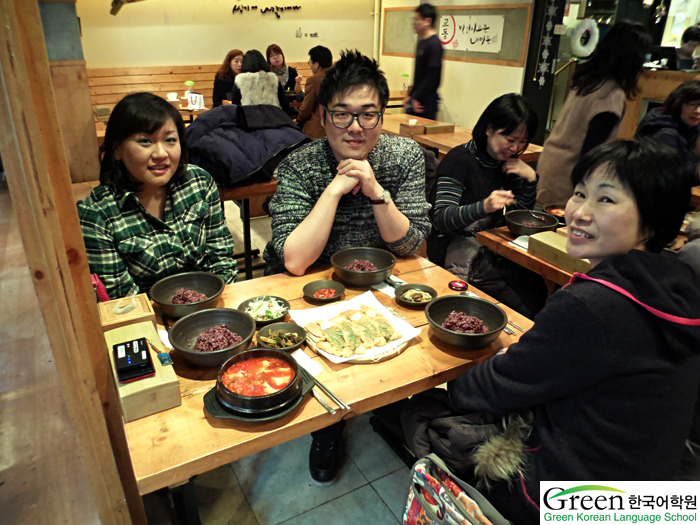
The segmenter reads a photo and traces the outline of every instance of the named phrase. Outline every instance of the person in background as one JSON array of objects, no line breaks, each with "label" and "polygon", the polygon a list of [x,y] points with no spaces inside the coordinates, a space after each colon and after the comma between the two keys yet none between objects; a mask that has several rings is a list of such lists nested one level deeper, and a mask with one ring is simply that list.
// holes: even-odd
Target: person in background
[{"label": "person in background", "polygon": [[[272,238],[265,248],[266,274],[287,271],[294,275],[303,275],[313,264],[328,264],[332,254],[339,250],[352,247],[381,247],[400,257],[410,256],[422,245],[430,230],[429,206],[425,198],[425,161],[422,151],[416,142],[408,138],[382,134],[382,117],[389,98],[388,84],[376,61],[355,50],[342,52],[340,59],[326,74],[321,84],[318,101],[322,112],[321,121],[327,137],[313,141],[294,151],[281,162],[276,172],[278,185],[269,207],[272,218]],[[337,474],[342,455],[342,434],[344,426],[343,421],[313,434],[309,468],[312,479],[321,483],[331,482]]]},{"label": "person in background", "polygon": [[327,71],[332,65],[333,60],[331,51],[327,48],[323,46],[316,46],[309,50],[309,62],[313,75],[307,79],[305,89],[304,98],[298,115],[297,120],[303,131],[306,135],[312,138],[321,138],[326,135],[324,126],[321,124],[322,110],[318,103],[318,97],[321,83]]},{"label": "person in background", "polygon": [[[687,242],[681,248],[678,253],[678,257],[692,267],[696,273],[700,275],[700,211],[697,211],[691,215],[686,231]],[[700,446],[700,439],[697,440]]]},{"label": "person in background", "polygon": [[266,51],[267,60],[269,68],[277,77],[285,92],[293,92],[298,95],[302,90],[302,84],[303,78],[297,73],[296,69],[286,64],[284,54],[279,45],[275,44],[271,44]]},{"label": "person in background", "polygon": [[[573,195],[566,204],[567,252],[574,257],[590,259],[593,268],[586,274],[575,274],[569,284],[551,296],[530,330],[504,352],[474,366],[449,384],[446,392],[414,396],[406,405],[401,419],[409,444],[432,443],[416,425],[422,416],[435,420],[441,413],[464,414],[474,412],[502,415],[528,411],[533,415],[531,427],[517,454],[510,454],[492,442],[476,465],[481,469],[498,459],[508,460],[514,476],[492,481],[484,495],[513,524],[539,524],[540,480],[670,480],[681,476],[690,453],[686,443],[700,423],[695,411],[700,375],[700,277],[685,262],[659,253],[678,233],[690,195],[690,182],[676,151],[645,138],[637,141],[617,141],[597,147],[584,156],[572,172]],[[469,483],[476,482],[474,471],[455,473]],[[465,458],[462,451],[450,449],[451,461]]]},{"label": "person in background", "polygon": [[697,69],[694,54],[697,49],[700,45],[700,29],[697,25],[686,28],[681,37],[681,45],[676,51],[677,60],[676,61],[676,68],[679,70],[684,70]]},{"label": "person in background", "polygon": [[434,244],[447,245],[443,266],[449,271],[531,319],[543,306],[547,296],[546,287],[541,277],[491,252],[475,239],[476,232],[505,224],[503,216],[506,208],[513,206],[524,209],[532,209],[535,203],[537,184],[537,173],[517,156],[528,147],[529,139],[537,130],[538,118],[531,104],[522,95],[511,93],[497,98],[490,103],[479,118],[474,128],[471,141],[454,148],[443,158],[438,167],[435,197],[430,199],[433,205],[432,218],[435,229],[428,241],[428,253],[432,256]]},{"label": "person in background", "polygon": [[407,114],[419,116],[434,120],[437,116],[439,96],[437,92],[441,79],[443,48],[435,30],[437,15],[436,9],[430,3],[423,3],[415,10],[414,21],[414,29],[418,37],[414,70],[413,85],[404,102]]},{"label": "person in background", "polygon": [[698,173],[700,158],[697,149],[697,143],[700,130],[700,80],[691,80],[676,87],[668,96],[662,106],[649,110],[637,127],[636,136],[647,136],[664,143],[676,149],[686,160],[690,172],[695,174],[695,183],[698,184]]},{"label": "person in background", "polygon": [[643,65],[650,42],[650,36],[642,24],[622,21],[615,24],[601,40],[590,58],[577,66],[573,76],[572,88],[545,144],[537,165],[539,180],[537,201],[544,206],[565,204],[572,193],[570,176],[574,166],[583,155],[599,144],[617,139],[619,127],[625,108],[626,98],[636,94],[638,77]]},{"label": "person in background", "polygon": [[114,108],[107,124],[101,159],[99,184],[87,198],[76,203],[91,272],[98,275],[111,299],[147,292],[154,283],[167,276],[188,271],[207,271],[220,276],[227,283],[233,283],[238,273],[232,236],[226,225],[217,187],[207,172],[193,165],[189,165],[185,143],[185,127],[179,112],[171,103],[151,93],[136,93],[124,97]]},{"label": "person in background", "polygon": [[267,104],[277,106],[287,112],[289,107],[283,88],[279,83],[275,74],[269,71],[267,62],[261,52],[257,50],[250,50],[245,53],[242,64],[241,71],[236,77],[232,93],[232,103],[238,105],[248,105]]},{"label": "person in background", "polygon": [[244,55],[242,50],[234,49],[228,52],[221,66],[215,75],[212,100],[213,100],[213,107],[217,107],[221,105],[224,100],[230,100],[233,89],[236,74],[240,74]]}]

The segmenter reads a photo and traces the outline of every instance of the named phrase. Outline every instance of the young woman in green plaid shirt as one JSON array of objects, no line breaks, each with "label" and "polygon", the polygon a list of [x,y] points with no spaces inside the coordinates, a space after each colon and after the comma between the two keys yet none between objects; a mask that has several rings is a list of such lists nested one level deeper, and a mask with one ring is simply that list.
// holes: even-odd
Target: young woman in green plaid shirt
[{"label": "young woman in green plaid shirt", "polygon": [[233,238],[226,226],[217,188],[209,174],[200,168],[187,164],[184,123],[178,111],[168,101],[149,93],[136,93],[123,98],[115,107],[107,125],[101,162],[100,183],[85,200],[78,202],[78,210],[91,272],[98,274],[111,299],[148,291],[152,284],[164,277],[181,272],[198,270],[214,272],[228,283],[234,282],[238,269],[233,254]]}]

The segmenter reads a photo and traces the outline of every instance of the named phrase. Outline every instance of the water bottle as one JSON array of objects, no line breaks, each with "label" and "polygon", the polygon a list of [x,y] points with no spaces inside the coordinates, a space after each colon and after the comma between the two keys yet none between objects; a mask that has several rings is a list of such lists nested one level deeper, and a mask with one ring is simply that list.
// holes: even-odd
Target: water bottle
[{"label": "water bottle", "polygon": [[189,100],[189,93],[193,91],[194,83],[194,82],[190,80],[185,82],[185,98]]},{"label": "water bottle", "polygon": [[407,74],[402,74],[401,77],[401,91],[403,92],[407,92],[409,79],[409,75]]}]

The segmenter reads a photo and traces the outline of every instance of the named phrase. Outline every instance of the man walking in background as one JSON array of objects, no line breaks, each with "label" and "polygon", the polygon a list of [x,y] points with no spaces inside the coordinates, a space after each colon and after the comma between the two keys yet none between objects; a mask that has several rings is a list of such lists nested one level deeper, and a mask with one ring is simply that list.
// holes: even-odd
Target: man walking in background
[{"label": "man walking in background", "polygon": [[423,3],[415,10],[414,21],[414,29],[419,39],[417,44],[415,65],[412,88],[405,102],[406,113],[431,119],[436,119],[438,108],[438,98],[437,90],[440,84],[443,52],[442,44],[437,36],[435,29],[437,15],[435,7],[428,3]]},{"label": "man walking in background", "polygon": [[314,139],[326,136],[325,128],[321,123],[321,113],[317,102],[321,83],[327,71],[332,65],[333,60],[331,51],[328,48],[318,45],[309,50],[309,64],[311,68],[312,76],[308,78],[306,82],[304,98],[297,119],[298,123],[304,134]]}]

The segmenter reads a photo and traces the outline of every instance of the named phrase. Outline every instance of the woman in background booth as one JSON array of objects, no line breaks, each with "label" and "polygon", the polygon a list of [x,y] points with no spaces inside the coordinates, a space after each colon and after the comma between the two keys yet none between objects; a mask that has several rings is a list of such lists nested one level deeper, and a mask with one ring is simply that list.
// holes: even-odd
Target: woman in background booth
[{"label": "woman in background booth", "polygon": [[248,50],[244,56],[241,71],[236,77],[232,95],[232,103],[238,105],[249,105],[266,104],[278,106],[287,113],[289,106],[282,87],[279,83],[275,74],[270,71],[264,56],[257,50]]},{"label": "woman in background booth", "polygon": [[[543,306],[547,296],[546,287],[541,277],[491,252],[476,240],[475,236],[478,231],[504,225],[503,212],[508,206],[530,209],[534,206],[537,186],[537,173],[517,156],[528,147],[529,139],[537,130],[538,118],[531,104],[519,94],[511,93],[497,98],[490,103],[479,118],[472,133],[473,140],[452,149],[438,165],[435,195],[431,197],[434,232],[428,240],[428,256],[451,272],[531,319]],[[443,265],[441,250],[446,249]]]},{"label": "woman in background booth", "polygon": [[[440,444],[427,434],[426,422],[454,414],[485,413],[502,416],[531,411],[533,423],[515,440],[515,434],[500,434],[502,444],[512,445],[509,451],[493,442],[479,452],[476,467],[494,472],[497,460],[510,473],[492,477],[484,495],[505,517],[518,524],[539,524],[540,480],[673,480],[689,471],[684,462],[694,459],[685,441],[696,441],[700,420],[695,407],[700,379],[700,277],[685,262],[659,253],[678,233],[690,195],[690,184],[678,154],[666,145],[642,139],[604,144],[591,151],[574,168],[571,179],[575,190],[566,205],[567,252],[574,257],[589,259],[594,267],[586,274],[575,274],[570,283],[550,297],[532,328],[504,352],[474,366],[448,385],[447,392],[433,390],[410,399],[401,416],[409,445],[419,457]],[[446,464],[465,463],[467,451],[447,448]],[[470,483],[477,482],[472,463],[457,474]]]},{"label": "woman in background booth", "polygon": [[226,225],[217,187],[207,172],[193,165],[189,165],[185,143],[185,127],[179,112],[171,103],[151,93],[136,93],[124,97],[114,108],[107,124],[100,167],[100,183],[87,198],[77,204],[90,270],[99,277],[111,299],[147,292],[156,281],[168,276],[187,271],[207,271],[220,276],[227,283],[233,283],[237,274],[237,264],[233,256],[233,239]]},{"label": "woman in background booth", "polygon": [[301,84],[303,79],[298,73],[296,69],[286,64],[284,53],[278,44],[271,44],[266,51],[267,61],[269,66],[269,70],[276,74],[280,84],[283,88],[285,92],[293,92],[298,95],[302,90]]},{"label": "woman in background booth", "polygon": [[698,184],[698,174],[700,158],[697,149],[697,143],[700,130],[700,80],[691,80],[676,87],[669,95],[661,107],[650,109],[637,127],[636,136],[647,136],[664,143],[676,149],[685,159],[691,173],[695,174],[695,184]]},{"label": "woman in background booth", "polygon": [[213,91],[213,107],[217,107],[221,105],[224,100],[228,100],[232,93],[236,75],[240,74],[244,55],[242,50],[234,49],[228,52],[221,66],[215,75]]},{"label": "woman in background booth", "polygon": [[570,175],[574,166],[583,155],[599,144],[618,138],[619,125],[623,115],[627,97],[632,97],[636,92],[638,78],[652,40],[643,24],[622,21],[615,24],[601,40],[588,60],[577,65],[573,77],[573,84],[549,137],[545,143],[537,165],[539,177],[537,201],[543,205],[564,205],[572,194]]}]

